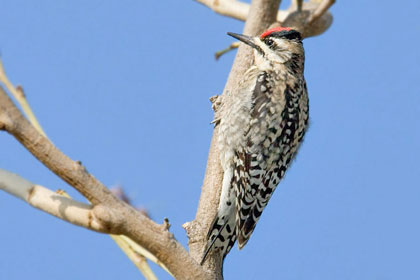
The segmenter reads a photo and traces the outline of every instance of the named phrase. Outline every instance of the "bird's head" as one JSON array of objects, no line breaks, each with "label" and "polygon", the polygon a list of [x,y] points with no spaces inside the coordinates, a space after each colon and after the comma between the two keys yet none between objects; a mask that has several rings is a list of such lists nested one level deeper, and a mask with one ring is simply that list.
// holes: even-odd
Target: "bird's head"
[{"label": "bird's head", "polygon": [[304,52],[302,44],[302,35],[297,31],[287,27],[275,27],[264,32],[259,36],[254,37],[228,32],[227,34],[254,48],[255,59],[258,64],[258,60],[263,60],[259,62],[280,63],[284,64],[289,61],[293,56],[297,55],[300,57],[304,57]]}]

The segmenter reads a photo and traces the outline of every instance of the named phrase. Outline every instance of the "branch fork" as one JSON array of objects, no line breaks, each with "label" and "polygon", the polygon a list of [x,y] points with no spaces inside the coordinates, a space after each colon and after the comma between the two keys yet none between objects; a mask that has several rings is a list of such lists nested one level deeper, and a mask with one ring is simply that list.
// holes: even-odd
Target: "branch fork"
[{"label": "branch fork", "polygon": [[[223,175],[219,160],[219,153],[216,143],[219,128],[215,127],[209,152],[206,171],[195,219],[183,225],[189,239],[189,254],[169,231],[169,221],[166,217],[163,224],[157,224],[144,214],[118,198],[99,181],[87,171],[80,161],[73,161],[54,146],[46,136],[31,110],[21,87],[14,88],[8,80],[0,60],[0,80],[20,104],[28,119],[25,118],[0,85],[0,130],[6,131],[18,141],[42,163],[58,176],[82,194],[90,203],[82,203],[74,200],[61,191],[57,193],[47,188],[30,182],[10,172],[0,169],[0,188],[12,195],[25,201],[32,206],[68,222],[95,231],[109,234],[149,280],[157,279],[145,263],[145,257],[159,264],[177,279],[222,279],[222,263],[219,258],[210,254],[203,266],[198,265],[205,246],[207,231],[216,213],[220,195]],[[294,0],[288,10],[278,10],[281,0],[253,0],[250,5],[236,0],[196,0],[220,14],[245,21],[244,34],[257,35],[267,28],[279,23],[286,26],[294,26],[307,37],[321,34],[327,30],[333,20],[328,10],[335,0],[312,0],[303,3],[302,0]],[[224,92],[236,90],[236,86],[251,63],[251,49],[240,46],[226,85]],[[217,118],[218,107],[223,105],[223,95],[210,98]]]}]

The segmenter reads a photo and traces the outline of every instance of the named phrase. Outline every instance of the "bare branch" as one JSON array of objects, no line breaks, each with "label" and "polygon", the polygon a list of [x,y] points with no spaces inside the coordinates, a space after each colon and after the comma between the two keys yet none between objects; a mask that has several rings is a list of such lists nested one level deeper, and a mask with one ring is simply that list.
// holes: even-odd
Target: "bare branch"
[{"label": "bare branch", "polygon": [[36,185],[28,181],[17,175],[2,169],[0,169],[0,188],[12,195],[25,201],[32,206],[59,218],[76,225],[84,227],[88,229],[104,233],[108,233],[108,228],[103,225],[100,221],[95,218],[93,207],[87,204],[81,203],[59,194],[39,185]]},{"label": "bare branch", "polygon": [[205,272],[199,264],[190,257],[182,245],[178,243],[171,233],[166,229],[168,225],[160,225],[155,223],[143,214],[124,202],[115,197],[103,184],[86,171],[80,162],[73,161],[56,148],[50,141],[39,133],[23,116],[0,86],[0,130],[4,130],[12,135],[29,151],[39,160],[57,175],[79,191],[92,203],[95,218],[106,228],[106,232],[119,235],[125,235],[143,247],[165,265],[177,279],[212,279],[209,273]]},{"label": "bare branch", "polygon": [[198,2],[210,8],[215,12],[222,15],[240,20],[245,21],[249,12],[249,5],[245,3],[239,1],[233,0],[195,0]]},{"label": "bare branch", "polygon": [[[223,171],[220,165],[219,152],[216,143],[218,136],[218,129],[216,125],[213,135],[209,153],[206,172],[199,204],[197,211],[195,220],[184,225],[189,238],[190,255],[198,262],[202,255],[203,249],[206,243],[206,236],[210,225],[216,213],[220,195],[223,175]],[[244,34],[255,35],[259,33],[275,22],[280,0],[254,0],[251,4],[249,16],[245,24]],[[237,54],[224,91],[225,92],[229,90],[234,91],[240,79],[251,64],[252,51],[241,44]],[[222,262],[215,256],[210,254],[203,265],[207,271],[221,272]],[[216,279],[223,279],[221,275],[216,275]]]},{"label": "bare branch", "polygon": [[[146,258],[138,251],[133,250],[140,248],[144,251],[148,251],[146,250],[128,238],[121,235],[110,235],[111,237],[128,257],[137,267],[147,279],[156,279],[146,260]],[[8,78],[0,59],[0,80],[8,89],[16,99],[26,114],[30,122],[39,133],[46,137],[46,136],[41,126],[34,115],[30,106],[26,99],[23,89],[21,86],[14,87]],[[42,200],[47,204],[42,207],[38,207],[32,204],[32,205],[53,215],[60,218],[64,218],[55,213],[53,209],[50,209],[50,205],[48,203],[48,199],[52,196],[47,195],[47,201]],[[168,273],[170,273],[165,266],[158,261],[149,251],[147,255],[152,256],[151,260],[163,267]],[[65,191],[56,191],[70,200],[71,198]],[[130,204],[128,200],[121,199],[127,203]],[[76,225],[86,226],[75,222]],[[38,187],[34,187],[34,190],[38,190]],[[93,217],[92,213],[88,214]],[[66,221],[72,222],[70,219]],[[91,228],[89,229],[95,230],[95,228]],[[92,208],[90,205],[85,205],[88,206]],[[74,214],[80,214],[79,212]],[[81,218],[84,218],[82,214]],[[137,246],[133,246],[134,243]]]},{"label": "bare branch", "polygon": [[[243,21],[246,21],[250,9],[250,5],[236,0],[195,0],[198,2],[210,8],[215,12],[222,15]],[[287,15],[287,11],[278,11],[277,19],[285,19]]]},{"label": "bare branch", "polygon": [[31,123],[42,135],[46,137],[46,135],[34,114],[26,98],[22,87],[20,86],[16,88],[13,85],[8,78],[4,69],[1,59],[0,60],[0,82],[4,84],[9,91],[14,97],[20,105]]},{"label": "bare branch", "polygon": [[[157,280],[157,278],[151,269],[147,262],[146,257],[142,254],[138,253],[131,245],[132,243],[136,244],[128,238],[124,236],[118,235],[109,235],[114,241],[142,273],[146,280]],[[163,264],[163,268],[170,274],[170,273]],[[151,259],[156,259],[153,255]],[[146,249],[142,248],[143,252]],[[147,254],[151,255],[148,251]]]},{"label": "bare branch", "polygon": [[[293,1],[294,4],[286,11],[278,11],[280,0],[253,0],[250,6],[246,4],[233,0],[196,0],[199,2],[208,6],[218,13],[246,21],[243,34],[254,36],[261,33],[265,29],[269,27],[281,24],[285,26],[289,26],[294,27],[300,31],[307,37],[320,34],[326,30],[330,25],[333,17],[323,9],[322,15],[310,25],[307,24],[307,20],[310,16],[312,12],[316,10],[318,6],[317,0],[313,0],[309,3],[300,1]],[[219,152],[216,143],[218,136],[218,127],[216,126],[213,134],[201,196],[195,220],[184,225],[189,238],[190,255],[197,260],[200,258],[206,243],[206,235],[213,218],[215,217],[220,196],[223,173],[219,159]],[[253,62],[251,59],[253,57],[251,48],[244,47],[242,43],[239,48],[231,71],[225,87],[224,92],[237,90],[236,87],[245,72]],[[222,264],[215,256],[210,255],[204,265],[208,271],[219,271]],[[212,101],[223,102],[223,95]],[[215,120],[218,119],[216,105],[215,110]],[[221,275],[216,279],[222,279]]]},{"label": "bare branch", "polygon": [[[152,261],[159,265],[164,269],[170,274],[169,270],[161,263],[157,260],[158,259],[145,249],[127,237],[123,235],[116,235],[110,234],[111,239],[115,242],[126,255],[136,266],[140,271],[146,279],[150,279],[152,280],[156,278],[153,272],[149,266],[146,259],[148,257]],[[125,195],[121,187],[117,189],[120,195],[125,199],[121,199],[131,205],[128,198]],[[63,190],[59,190],[56,192],[66,197],[71,198],[68,193]],[[114,193],[114,189],[110,190]]]},{"label": "bare branch", "polygon": [[[304,38],[306,38],[319,35],[323,33],[331,26],[332,22],[332,15],[328,12],[328,8],[319,10],[325,1],[331,1],[329,0],[312,0],[308,2],[304,2],[301,11],[299,11],[292,6],[288,9],[288,13],[287,17],[283,20],[279,21],[281,25],[286,26],[292,27],[297,30],[301,32]],[[312,17],[317,12],[316,18]],[[322,4],[318,2],[323,1]]]},{"label": "bare branch", "polygon": [[50,141],[39,133],[35,128],[30,125],[7,95],[1,87],[0,89],[0,128],[2,128],[14,136],[21,144],[46,166],[56,174],[68,183],[73,186],[94,205],[112,199],[117,200],[105,186],[88,173],[82,165],[80,161],[73,161],[56,148]]},{"label": "bare branch", "polygon": [[312,13],[308,19],[308,24],[312,24],[313,23],[317,20],[324,14],[325,14],[330,7],[335,3],[335,0],[321,0],[321,2],[314,12]]},{"label": "bare branch", "polygon": [[[0,86],[0,130],[4,130],[13,136],[40,161],[57,175],[77,190],[91,202],[93,206],[80,203],[58,195],[42,187],[34,185],[29,182],[21,181],[18,188],[12,186],[16,178],[10,181],[11,176],[0,176],[0,188],[55,216],[82,226],[86,226],[85,216],[90,214],[98,225],[87,224],[87,228],[117,235],[125,235],[127,240],[122,239],[116,240],[127,242],[120,247],[138,245],[145,252],[140,254],[157,260],[172,273],[176,279],[224,279],[221,273],[222,261],[218,257],[210,254],[203,266],[197,265],[207,241],[206,237],[209,226],[216,213],[220,195],[223,175],[216,143],[219,128],[215,128],[210,148],[206,172],[195,220],[184,225],[189,238],[190,254],[178,243],[169,231],[169,224],[166,220],[162,225],[157,224],[140,212],[116,197],[99,181],[86,171],[80,161],[73,161],[60,151],[44,136],[40,133],[26,120]],[[304,3],[300,0],[294,0],[295,6],[286,11],[278,11],[280,0],[253,0],[250,5],[234,0],[196,0],[219,13],[246,21],[243,33],[255,36],[270,26],[281,24],[293,27],[302,32],[305,37],[321,34],[331,25],[332,17],[327,10],[335,2],[332,0],[312,0]],[[227,82],[224,91],[236,91],[240,79],[252,63],[251,49],[240,45],[239,49]],[[223,95],[213,101],[217,121],[217,104],[223,103]],[[9,83],[8,89],[12,92],[18,91]],[[73,217],[72,211],[79,211],[77,219]],[[139,259],[139,266],[143,259]]]},{"label": "bare branch", "polygon": [[[140,250],[134,251],[140,248],[144,251],[147,251],[133,241],[126,237],[121,235],[110,235],[113,240],[137,267],[147,279],[157,279],[148,265],[146,258],[138,251]],[[22,87],[20,86],[14,87],[8,78],[0,59],[0,81],[7,86],[9,90],[26,113],[28,119],[37,131],[46,137],[46,136],[41,126],[32,112],[32,110],[27,101]],[[48,199],[52,196],[47,195],[47,201],[42,200],[47,204],[42,207],[37,207],[60,218],[64,218],[55,213],[53,209],[50,209],[50,205],[48,203]],[[149,252],[148,252],[148,256],[152,256],[151,260],[158,264],[162,267],[170,274],[166,267],[162,264]],[[71,200],[71,197],[64,191],[61,190],[56,192]],[[88,217],[94,217],[91,210]],[[128,200],[121,199],[127,203],[130,204]],[[77,225],[86,226],[82,224],[74,223]],[[34,186],[34,190],[38,190],[38,188]],[[81,214],[80,218],[86,217]],[[38,205],[31,204],[36,207]],[[72,222],[72,219],[67,221]],[[90,229],[95,230],[95,227]],[[77,215],[81,213],[74,213]],[[90,205],[85,205],[88,206],[92,208]],[[76,216],[77,219],[80,216]],[[137,246],[133,246],[134,243]]]},{"label": "bare branch", "polygon": [[[321,34],[328,29],[332,22],[332,17],[330,13],[328,13],[328,9],[336,0],[311,0],[308,2],[304,2],[301,0],[293,0],[291,6],[286,10],[278,10],[275,21],[279,22],[281,25],[293,27],[301,32],[305,38]],[[251,7],[249,4],[234,0],[195,0],[198,2],[210,8],[217,13],[240,20],[245,21],[248,17]]]},{"label": "bare branch", "polygon": [[113,235],[110,236],[113,238],[118,237],[126,244],[125,246],[131,247],[131,251],[150,260],[160,266],[172,276],[173,276],[167,267],[153,255],[148,251],[144,248],[140,246],[128,237],[121,235],[117,236]]},{"label": "bare branch", "polygon": [[220,57],[228,52],[229,52],[234,49],[238,48],[240,44],[239,42],[235,42],[233,43],[226,48],[222,50],[216,52],[215,54],[215,58],[217,61]]},{"label": "bare branch", "polygon": [[293,0],[292,3],[292,5],[296,6],[296,8],[298,12],[302,11],[303,0]]},{"label": "bare branch", "polygon": [[[0,189],[1,189],[18,198],[23,200],[32,206],[63,220],[78,226],[84,227],[88,229],[104,233],[109,233],[108,228],[101,224],[100,220],[96,219],[94,210],[92,206],[88,204],[81,203],[70,198],[65,192],[61,191],[54,192],[42,186],[34,184],[13,173],[0,169]],[[128,256],[139,269],[145,275],[146,279],[156,279],[146,261],[146,257],[159,265],[169,273],[169,271],[156,257],[127,237],[120,235],[110,235],[111,237]]]}]

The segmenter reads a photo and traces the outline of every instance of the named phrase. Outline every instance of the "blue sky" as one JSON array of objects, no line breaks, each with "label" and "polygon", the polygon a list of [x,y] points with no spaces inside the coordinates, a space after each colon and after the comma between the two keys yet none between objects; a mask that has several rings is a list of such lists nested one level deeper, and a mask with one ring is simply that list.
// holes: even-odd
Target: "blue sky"
[{"label": "blue sky", "polygon": [[[215,61],[212,55],[232,42],[225,32],[241,32],[244,23],[217,15],[207,8],[192,1],[2,1],[0,15],[0,48],[3,61],[12,82],[23,85],[35,113],[52,141],[71,158],[82,161],[89,171],[109,187],[121,183],[136,204],[146,208],[158,223],[168,216],[175,236],[184,244],[188,243],[181,224],[194,218],[205,168],[212,127],[212,113],[208,97],[222,91],[234,57],[234,51]],[[419,1],[409,0],[399,4],[390,1],[339,1],[332,9],[334,24],[324,35],[304,40],[307,60],[305,73],[310,95],[311,126],[298,156],[267,207],[250,241],[242,251],[234,249],[225,262],[225,279],[338,280],[363,280],[420,279],[420,224],[420,169],[418,165],[420,136],[419,37]],[[108,237],[73,226],[32,208],[0,191],[0,279],[125,279],[141,279],[140,274]],[[19,174],[28,180],[55,189],[64,187],[72,196],[82,199],[79,195],[37,161],[9,135],[3,132],[0,136],[0,167]],[[171,279],[164,271],[154,268],[160,279]]]}]

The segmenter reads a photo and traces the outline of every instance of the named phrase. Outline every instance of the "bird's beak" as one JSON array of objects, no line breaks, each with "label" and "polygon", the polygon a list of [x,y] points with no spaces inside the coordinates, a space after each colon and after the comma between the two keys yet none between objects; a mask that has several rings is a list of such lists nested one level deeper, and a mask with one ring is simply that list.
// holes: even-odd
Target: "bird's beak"
[{"label": "bird's beak", "polygon": [[241,41],[255,49],[259,51],[261,51],[261,48],[257,45],[256,45],[253,37],[240,34],[233,33],[231,32],[227,32],[228,35],[237,39]]}]

